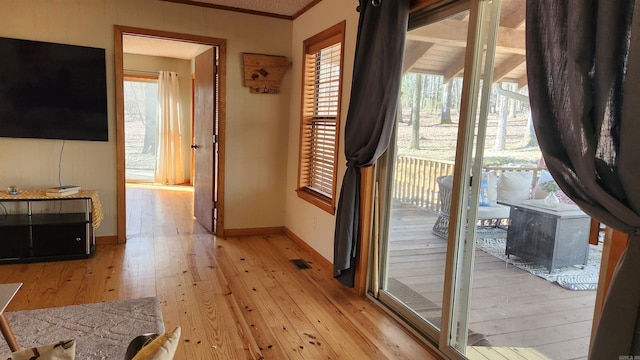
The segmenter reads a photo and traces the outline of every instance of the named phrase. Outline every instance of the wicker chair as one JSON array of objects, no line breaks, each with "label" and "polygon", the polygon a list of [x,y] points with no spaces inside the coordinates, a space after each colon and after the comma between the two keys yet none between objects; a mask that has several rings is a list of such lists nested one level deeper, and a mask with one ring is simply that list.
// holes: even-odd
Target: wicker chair
[{"label": "wicker chair", "polygon": [[[485,237],[488,236],[495,238],[502,237],[506,237],[506,232],[503,227],[508,224],[508,220],[510,212],[510,207],[498,204],[493,204],[490,206],[480,206],[478,209],[478,233]],[[436,178],[439,188],[439,193],[440,211],[437,219],[432,229],[433,234],[445,239],[448,237],[448,231],[451,203],[453,177],[449,175]]]},{"label": "wicker chair", "polygon": [[449,218],[450,214],[451,200],[452,190],[451,185],[447,178],[449,176],[441,176],[436,179],[439,187],[438,196],[440,204],[440,209],[438,217],[433,227],[432,232],[436,235],[442,238],[447,238],[448,234]]}]

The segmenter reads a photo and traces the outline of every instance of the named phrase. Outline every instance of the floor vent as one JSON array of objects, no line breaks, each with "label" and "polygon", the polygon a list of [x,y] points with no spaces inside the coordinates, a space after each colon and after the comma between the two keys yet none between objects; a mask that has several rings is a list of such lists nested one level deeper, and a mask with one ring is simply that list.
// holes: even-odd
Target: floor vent
[{"label": "floor vent", "polygon": [[299,270],[310,269],[311,269],[311,267],[305,260],[301,259],[294,259],[289,261],[294,264]]}]

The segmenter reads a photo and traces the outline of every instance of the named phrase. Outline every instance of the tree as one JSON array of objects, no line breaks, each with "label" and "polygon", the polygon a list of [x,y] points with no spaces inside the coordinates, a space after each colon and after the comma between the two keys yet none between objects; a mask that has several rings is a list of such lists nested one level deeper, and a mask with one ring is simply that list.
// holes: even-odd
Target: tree
[{"label": "tree", "polygon": [[440,124],[452,124],[451,118],[451,114],[452,96],[453,82],[451,79],[443,88],[443,96],[441,116]]},{"label": "tree", "polygon": [[157,108],[157,85],[150,83],[145,83],[144,86],[145,110],[145,115],[143,120],[145,125],[144,141],[142,151],[143,154],[151,154],[155,153],[156,145],[155,136],[156,138]]},{"label": "tree", "polygon": [[538,143],[537,138],[535,134],[535,130],[533,126],[531,111],[529,109],[527,124],[525,131],[525,133],[523,139],[523,146],[526,147],[538,147]]},{"label": "tree", "polygon": [[[124,88],[125,94],[124,98],[125,112],[125,118],[129,121],[139,121],[143,124],[145,128],[142,147],[139,152],[142,154],[153,154],[155,151],[155,132],[157,120],[156,118],[157,112],[157,85],[154,83],[135,81],[125,81]],[[136,139],[138,142],[140,139]]]},{"label": "tree", "polygon": [[424,78],[425,83],[424,87],[428,95],[424,97],[429,99],[429,109],[431,114],[437,113],[438,109],[438,104],[440,100],[442,84],[442,76],[429,75]]},{"label": "tree", "polygon": [[[509,104],[510,102],[509,109],[509,117],[511,118],[515,118],[516,116],[516,101],[512,99],[510,99]],[[518,90],[518,85],[516,84],[511,84],[509,87],[510,90],[514,92],[517,92]]]},{"label": "tree", "polygon": [[[401,97],[401,104],[403,104],[402,108],[406,108],[413,109],[414,89],[413,90],[414,81],[414,77],[417,75],[412,73],[408,73],[403,76],[401,84],[401,90],[402,88]],[[411,119],[412,115],[409,113],[409,119],[406,124],[411,125]],[[401,116],[399,120],[400,122],[404,122],[404,116]]]},{"label": "tree", "polygon": [[411,120],[412,133],[411,139],[409,145],[409,149],[413,149],[420,150],[419,143],[420,134],[419,136],[420,120],[420,108],[422,96],[423,80],[423,76],[419,74],[416,74],[414,84],[414,91],[415,89],[414,97]]},{"label": "tree", "polygon": [[[493,150],[501,151],[505,149],[507,126],[508,108],[509,100],[507,96],[503,95],[497,94],[497,99],[499,108],[499,112],[497,130],[495,142]],[[498,87],[502,85],[496,84],[495,87]]]}]

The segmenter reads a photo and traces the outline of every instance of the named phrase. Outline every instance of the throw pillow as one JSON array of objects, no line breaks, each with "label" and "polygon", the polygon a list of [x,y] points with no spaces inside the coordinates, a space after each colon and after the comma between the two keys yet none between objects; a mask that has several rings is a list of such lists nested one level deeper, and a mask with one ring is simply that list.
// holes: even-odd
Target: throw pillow
[{"label": "throw pillow", "polygon": [[525,171],[521,172],[515,171],[508,171],[501,174],[498,179],[498,200],[505,201],[510,201],[525,200],[530,198],[530,193],[533,180],[533,176],[531,172]]},{"label": "throw pillow", "polygon": [[76,343],[75,340],[67,340],[55,343],[22,350],[13,353],[0,356],[0,360],[75,360]]},{"label": "throw pillow", "polygon": [[172,332],[168,332],[159,336],[147,345],[142,348],[132,360],[166,360],[173,359],[179,340],[181,333],[181,329],[178,325]]}]

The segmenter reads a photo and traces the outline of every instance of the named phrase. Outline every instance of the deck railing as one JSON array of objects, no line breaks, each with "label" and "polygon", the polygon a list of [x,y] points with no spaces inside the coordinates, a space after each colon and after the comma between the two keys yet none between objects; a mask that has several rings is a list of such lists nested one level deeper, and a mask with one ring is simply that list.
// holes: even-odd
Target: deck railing
[{"label": "deck railing", "polygon": [[440,205],[438,199],[438,187],[435,179],[440,176],[453,175],[454,161],[431,160],[422,158],[407,156],[398,156],[396,161],[395,178],[393,186],[392,195],[393,199],[406,204],[410,204],[438,212]]},{"label": "deck railing", "polygon": [[[453,175],[454,161],[434,160],[422,158],[402,155],[404,156],[398,156],[396,161],[395,176],[392,191],[393,200],[438,212],[440,208],[436,178],[440,176]],[[531,188],[532,190],[535,186],[536,182],[542,168],[538,167],[519,167],[497,166],[488,166],[483,168],[483,171],[493,171],[499,176],[502,172],[509,171],[525,171],[534,173]]]}]

